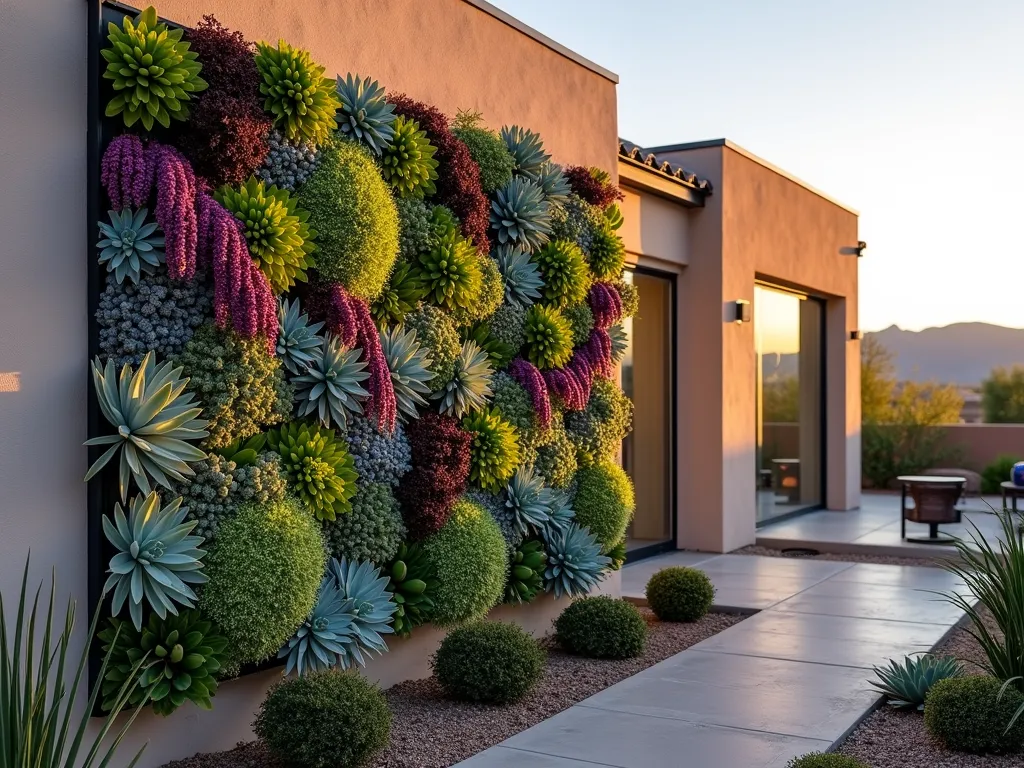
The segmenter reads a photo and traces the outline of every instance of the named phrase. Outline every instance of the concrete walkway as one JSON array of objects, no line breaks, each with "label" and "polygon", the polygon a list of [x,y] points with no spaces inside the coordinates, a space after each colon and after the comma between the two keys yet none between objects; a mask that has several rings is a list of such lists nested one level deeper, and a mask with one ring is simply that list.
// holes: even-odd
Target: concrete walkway
[{"label": "concrete walkway", "polygon": [[846,736],[879,699],[867,683],[874,665],[933,647],[962,616],[957,609],[920,590],[949,590],[959,586],[951,575],[933,568],[830,562],[748,556],[675,552],[628,566],[623,571],[623,596],[641,598],[649,575],[668,565],[690,565],[706,571],[716,585],[716,606],[757,613],[742,622],[575,705],[553,717],[458,765],[468,768],[584,768],[595,765],[622,768],[755,768],[784,766],[792,757],[828,748]]}]

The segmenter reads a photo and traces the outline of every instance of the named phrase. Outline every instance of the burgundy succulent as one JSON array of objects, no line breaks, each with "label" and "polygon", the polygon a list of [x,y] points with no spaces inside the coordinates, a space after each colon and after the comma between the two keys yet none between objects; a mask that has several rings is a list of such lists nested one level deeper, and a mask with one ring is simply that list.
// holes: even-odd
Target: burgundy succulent
[{"label": "burgundy succulent", "polygon": [[508,366],[508,372],[527,392],[530,396],[533,408],[542,427],[548,426],[552,417],[550,398],[547,385],[541,372],[530,362],[522,358],[517,358]]},{"label": "burgundy succulent", "polygon": [[152,159],[146,150],[141,139],[133,134],[123,134],[112,140],[108,146],[101,161],[101,179],[114,210],[119,210],[129,206],[138,208],[147,204],[152,190],[154,173]]},{"label": "burgundy succulent", "polygon": [[569,166],[563,170],[574,193],[587,202],[603,209],[617,200],[623,200],[623,195],[617,186],[596,176],[593,170],[582,166]]},{"label": "burgundy succulent", "polygon": [[466,145],[451,132],[448,118],[436,108],[414,100],[404,94],[389,95],[388,101],[395,105],[397,113],[418,122],[420,126],[436,149],[434,159],[439,162],[436,201],[450,208],[460,220],[462,232],[468,238],[472,239],[478,247],[487,247],[487,238],[490,210],[488,201],[481,188],[479,167],[473,159]]},{"label": "burgundy succulent", "polygon": [[186,158],[173,147],[151,142],[147,150],[155,171],[156,201],[155,218],[164,232],[166,263],[169,276],[174,280],[189,280],[195,276],[197,237],[196,201],[197,184],[194,172]]},{"label": "burgundy succulent", "polygon": [[420,540],[439,531],[448,520],[453,504],[465,490],[470,470],[470,451],[471,435],[460,427],[458,420],[450,416],[428,413],[408,426],[406,432],[410,444],[412,469],[403,476],[397,490],[404,520],[412,540]]},{"label": "burgundy succulent", "polygon": [[594,327],[602,329],[607,329],[620,320],[623,314],[623,309],[621,296],[615,286],[604,282],[595,282],[591,287],[588,297],[588,302],[594,318]]}]

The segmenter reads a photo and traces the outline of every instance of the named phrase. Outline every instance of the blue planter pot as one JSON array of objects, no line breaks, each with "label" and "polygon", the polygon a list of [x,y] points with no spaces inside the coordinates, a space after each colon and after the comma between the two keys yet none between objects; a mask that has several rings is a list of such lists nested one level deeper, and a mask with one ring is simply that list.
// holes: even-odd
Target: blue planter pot
[{"label": "blue planter pot", "polygon": [[1011,481],[1018,486],[1024,486],[1024,461],[1013,464],[1011,472]]}]

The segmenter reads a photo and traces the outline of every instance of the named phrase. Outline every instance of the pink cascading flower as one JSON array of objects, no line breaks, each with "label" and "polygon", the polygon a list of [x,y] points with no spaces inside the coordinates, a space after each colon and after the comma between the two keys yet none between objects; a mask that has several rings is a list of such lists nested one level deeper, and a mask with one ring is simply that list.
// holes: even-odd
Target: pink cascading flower
[{"label": "pink cascading flower", "polygon": [[612,351],[612,344],[610,336],[606,330],[602,328],[593,329],[587,342],[578,349],[574,355],[574,360],[578,357],[584,358],[593,374],[600,375],[606,378],[612,378],[615,373],[615,368]]},{"label": "pink cascading flower", "polygon": [[620,320],[623,312],[621,296],[615,286],[602,282],[595,282],[591,287],[588,297],[588,302],[594,318],[596,328],[606,329]]},{"label": "pink cascading flower", "polygon": [[169,277],[174,280],[191,280],[195,275],[198,224],[197,226],[196,178],[191,166],[181,153],[172,147],[153,142],[147,150],[154,166],[157,197],[155,216],[165,235],[165,256]]},{"label": "pink cascading flower", "polygon": [[351,348],[356,346],[360,330],[358,320],[352,305],[349,295],[340,284],[319,283],[310,287],[306,304],[306,308],[311,319],[325,322],[328,330],[340,340],[343,346]]},{"label": "pink cascading flower", "polygon": [[594,377],[599,375],[610,379],[615,372],[610,335],[602,328],[595,328],[586,342],[576,350],[570,361],[564,368],[545,371],[543,377],[550,391],[559,397],[567,410],[574,411],[583,410],[589,401]]},{"label": "pink cascading flower", "polygon": [[126,207],[142,207],[147,204],[153,187],[154,167],[151,157],[138,136],[131,134],[124,134],[113,139],[106,149],[101,162],[101,182],[104,186],[113,208],[118,211]]},{"label": "pink cascading flower", "polygon": [[508,366],[508,372],[527,392],[530,396],[533,408],[542,427],[547,427],[551,421],[552,413],[548,387],[543,375],[533,364],[523,358],[517,358]]},{"label": "pink cascading flower", "polygon": [[587,398],[584,393],[581,383],[572,369],[567,367],[562,369],[551,369],[544,372],[543,376],[549,390],[560,399],[566,409],[572,411],[582,410],[586,407]]}]

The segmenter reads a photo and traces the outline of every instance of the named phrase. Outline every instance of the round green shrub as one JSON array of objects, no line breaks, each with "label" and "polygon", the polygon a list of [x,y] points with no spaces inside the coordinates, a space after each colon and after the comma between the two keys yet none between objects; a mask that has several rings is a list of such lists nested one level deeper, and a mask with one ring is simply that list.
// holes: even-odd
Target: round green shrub
[{"label": "round green shrub", "polygon": [[706,574],[696,569],[687,567],[670,567],[657,572],[648,582],[645,592],[648,605],[658,618],[663,621],[680,622],[693,622],[705,616],[713,603],[715,591],[713,584]]},{"label": "round green shrub", "polygon": [[578,449],[580,463],[586,465],[596,461],[609,460],[615,456],[632,427],[633,403],[613,381],[598,377],[593,382],[590,399],[583,411],[566,413],[565,426]]},{"label": "round green shrub", "polygon": [[621,539],[631,518],[635,505],[635,497],[631,480],[620,466],[610,461],[601,461],[590,466],[584,467],[577,472],[574,479],[577,488],[573,503],[577,521],[581,526],[589,528],[604,548],[611,548]]},{"label": "round green shrub", "polygon": [[309,214],[308,224],[317,234],[318,251],[316,257],[318,271],[324,280],[340,282],[352,295],[370,302],[380,294],[396,261],[399,248],[399,220],[395,202],[368,149],[358,143],[335,139],[323,150],[318,167],[302,187],[300,201]]},{"label": "round green shrub", "polygon": [[546,654],[534,638],[517,625],[495,622],[482,622],[454,630],[444,640],[431,660],[433,670],[440,684],[450,698],[461,700],[506,704],[520,700],[541,679]]},{"label": "round green shrub", "polygon": [[999,694],[1003,684],[994,677],[968,676],[937,681],[929,691],[925,704],[925,724],[929,732],[953,750],[980,754],[1016,752],[1024,746],[1024,718],[1020,718],[1007,733],[1007,727],[1018,708],[1024,704],[1024,695],[1012,687],[1008,687],[1000,698]]},{"label": "round green shrub", "polygon": [[551,428],[545,432],[537,448],[533,466],[535,473],[543,477],[547,484],[555,488],[567,488],[577,473],[578,464],[576,447],[560,422],[554,422]]},{"label": "round green shrub", "polygon": [[462,127],[457,118],[452,133],[466,145],[473,159],[479,167],[481,185],[484,193],[489,195],[496,190],[503,187],[511,180],[515,166],[515,160],[500,137],[496,132],[475,125]]},{"label": "round green shrub", "polygon": [[423,541],[424,558],[434,567],[439,583],[434,598],[435,604],[434,623],[440,626],[450,626],[481,617],[502,599],[507,565],[506,545],[499,526],[483,507],[462,497],[455,502],[448,520],[439,532]]},{"label": "round green shrub", "polygon": [[205,558],[205,572],[210,580],[202,587],[199,608],[219,626],[229,641],[229,652],[235,665],[261,662],[276,653],[307,617],[315,604],[327,557],[319,527],[302,503],[289,497],[282,501],[265,505],[249,504],[241,506],[234,516],[221,523],[216,541]]},{"label": "round green shrub", "polygon": [[331,555],[337,559],[366,560],[381,566],[393,559],[405,537],[406,531],[399,506],[390,487],[382,483],[372,483],[360,487],[352,499],[352,509],[348,512],[337,516],[335,520],[322,522],[325,542]]},{"label": "round green shrub", "polygon": [[405,316],[405,325],[415,330],[419,344],[428,351],[431,363],[428,369],[436,375],[428,384],[433,392],[442,391],[455,375],[457,361],[462,351],[459,335],[450,315],[431,305],[426,304]]},{"label": "round green shrub", "polygon": [[787,763],[787,768],[872,768],[861,761],[851,757],[835,753],[828,753],[814,752],[794,759]]},{"label": "round green shrub", "polygon": [[1001,490],[1001,483],[1012,479],[1011,475],[1014,464],[1022,460],[1018,455],[998,455],[995,461],[986,466],[982,473],[981,482],[981,491],[985,494],[998,494]]},{"label": "round green shrub", "polygon": [[646,647],[647,625],[637,608],[628,602],[606,596],[597,596],[578,599],[562,612],[555,622],[556,640],[567,652],[593,658],[625,659],[641,655]]},{"label": "round green shrub", "polygon": [[254,731],[274,756],[284,764],[298,768],[344,768],[366,765],[372,756],[388,745],[392,716],[385,698],[379,688],[355,673],[332,670],[282,680],[270,689],[254,724]]},{"label": "round green shrub", "polygon": [[399,257],[406,262],[411,262],[421,253],[429,249],[431,233],[431,207],[421,200],[409,198],[401,198],[396,200],[396,206],[399,218]]},{"label": "round green shrub", "polygon": [[487,320],[488,329],[493,338],[517,351],[521,348],[525,340],[525,323],[526,309],[518,305],[509,303],[502,303]]}]

